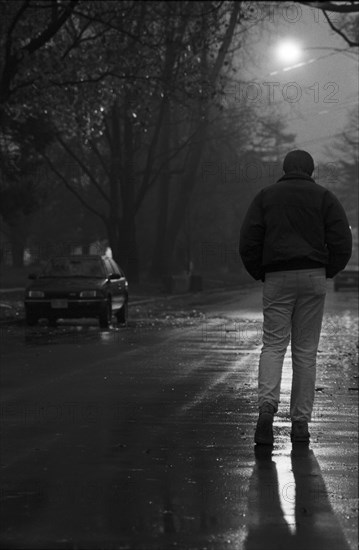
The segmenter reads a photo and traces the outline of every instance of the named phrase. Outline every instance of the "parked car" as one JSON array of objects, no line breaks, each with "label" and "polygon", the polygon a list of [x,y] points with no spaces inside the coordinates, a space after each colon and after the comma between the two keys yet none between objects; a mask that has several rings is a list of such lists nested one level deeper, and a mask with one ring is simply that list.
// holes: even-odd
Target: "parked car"
[{"label": "parked car", "polygon": [[358,291],[358,275],[359,273],[358,266],[354,265],[349,265],[342,271],[337,274],[334,278],[334,292],[344,288],[356,288]]},{"label": "parked car", "polygon": [[119,323],[126,323],[128,312],[128,282],[122,269],[110,257],[95,255],[75,255],[51,258],[39,275],[32,274],[28,277],[33,280],[26,289],[24,301],[27,324],[31,326],[36,324],[40,318],[47,318],[51,325],[56,325],[57,319],[90,318],[97,318],[101,328],[108,328],[114,313]]}]

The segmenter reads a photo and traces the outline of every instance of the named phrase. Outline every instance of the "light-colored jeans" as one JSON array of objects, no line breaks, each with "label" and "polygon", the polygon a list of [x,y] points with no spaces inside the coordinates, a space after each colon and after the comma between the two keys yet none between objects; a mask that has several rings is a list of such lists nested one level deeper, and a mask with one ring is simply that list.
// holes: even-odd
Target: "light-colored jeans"
[{"label": "light-colored jeans", "polygon": [[272,403],[277,411],[280,398],[280,388],[284,356],[291,339],[292,363],[293,372],[290,407],[291,420],[311,420],[315,390],[316,368],[316,358],[321,329],[326,291],[326,280],[325,269],[317,268],[266,273],[263,291],[263,344],[259,364],[258,390],[259,408],[266,402]]}]

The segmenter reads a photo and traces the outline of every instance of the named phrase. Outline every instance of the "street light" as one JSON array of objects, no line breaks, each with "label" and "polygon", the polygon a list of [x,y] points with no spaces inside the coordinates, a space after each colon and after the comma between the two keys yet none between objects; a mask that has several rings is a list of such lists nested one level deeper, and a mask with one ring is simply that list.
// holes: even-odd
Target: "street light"
[{"label": "street light", "polygon": [[288,39],[283,41],[278,44],[275,50],[276,55],[279,61],[286,63],[295,63],[301,58],[302,54],[302,50],[300,45],[292,39]]}]

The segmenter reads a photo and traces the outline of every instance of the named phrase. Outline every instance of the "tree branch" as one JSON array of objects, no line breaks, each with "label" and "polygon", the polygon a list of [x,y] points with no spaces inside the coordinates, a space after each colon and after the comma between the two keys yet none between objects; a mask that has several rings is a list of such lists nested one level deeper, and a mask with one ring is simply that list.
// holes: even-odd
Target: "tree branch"
[{"label": "tree branch", "polygon": [[16,25],[27,8],[31,7],[30,0],[25,0],[13,20],[9,28],[5,45],[5,60],[3,72],[1,80],[0,96],[2,101],[6,101],[14,92],[18,87],[11,89],[11,83],[17,73],[19,65],[25,52],[31,55],[49,41],[59,30],[71,15],[78,0],[70,0],[70,2],[64,9],[62,13],[56,20],[52,20],[49,24],[46,29],[42,31],[40,35],[31,39],[29,43],[14,53],[11,53],[11,45],[12,47],[11,35]]},{"label": "tree branch", "polygon": [[103,157],[99,151],[94,141],[93,140],[89,140],[90,145],[92,149],[96,155],[100,162],[108,178],[110,178],[110,173],[106,164]]},{"label": "tree branch", "polygon": [[44,153],[42,153],[43,158],[44,157],[50,168],[58,177],[65,185],[67,189],[71,191],[77,198],[81,203],[84,206],[91,212],[97,216],[103,221],[106,226],[107,220],[105,216],[90,205],[84,199],[77,190],[76,190],[69,184],[67,180],[62,173],[59,172],[53,163],[48,156]]},{"label": "tree branch", "polygon": [[101,24],[112,30],[119,32],[127,36],[134,41],[139,43],[143,46],[150,46],[142,41],[140,36],[135,35],[129,31],[122,28],[122,27],[115,25],[110,21],[105,21],[99,18],[91,16],[87,13],[80,12],[75,10],[74,13],[84,18],[93,23]]},{"label": "tree branch", "polygon": [[311,7],[319,9],[323,11],[328,11],[340,13],[352,13],[359,12],[359,5],[357,2],[353,2],[349,5],[342,2],[338,3],[328,2],[306,2],[302,1],[298,3]]},{"label": "tree branch", "polygon": [[234,2],[233,9],[227,29],[220,48],[213,68],[210,75],[210,82],[213,83],[217,80],[218,75],[222,67],[230,45],[232,40],[233,35],[237,22],[241,7],[241,2]]},{"label": "tree branch", "polygon": [[57,20],[53,20],[43,32],[37,37],[32,39],[28,45],[23,48],[31,54],[38,50],[50,40],[58,31],[63,25],[66,21],[71,15],[75,7],[79,0],[70,0],[70,2],[64,9],[62,13]]},{"label": "tree branch", "polygon": [[59,135],[56,135],[57,139],[62,146],[65,150],[80,166],[87,175],[94,186],[103,198],[109,203],[110,203],[109,197],[107,196],[101,187],[93,176],[88,168],[76,154],[68,146],[62,139]]},{"label": "tree branch", "polygon": [[[77,35],[76,34],[76,30],[74,25],[72,21],[70,20],[73,32],[75,33],[70,37],[72,41],[69,45],[65,52],[61,55],[61,59],[65,59],[71,51],[77,47],[81,42],[81,44],[87,39],[81,39],[81,38],[90,25],[90,23],[85,24],[83,28],[81,29]],[[92,37],[88,38],[92,40]],[[70,31],[69,34],[71,34]]]},{"label": "tree branch", "polygon": [[146,186],[142,185],[138,194],[135,205],[135,213],[139,210],[141,204],[146,194],[152,186],[156,180],[156,179],[166,164],[167,164],[181,152],[188,144],[193,138],[196,133],[195,131],[181,146],[174,151],[174,153],[164,160],[164,161],[154,173],[151,178],[148,178]]},{"label": "tree branch", "polygon": [[332,30],[341,36],[347,43],[350,47],[357,47],[359,46],[359,42],[355,42],[350,39],[338,28],[333,24],[326,12],[327,11],[323,11],[323,13],[328,23]]},{"label": "tree branch", "polygon": [[6,98],[10,93],[10,84],[13,77],[16,72],[20,60],[17,54],[11,54],[12,40],[12,34],[14,30],[16,25],[27,8],[30,0],[26,0],[20,8],[14,18],[9,27],[6,38],[5,45],[5,58],[1,81],[1,98]]},{"label": "tree branch", "polygon": [[9,51],[9,50],[11,46],[11,42],[10,38],[13,31],[17,23],[26,9],[27,9],[29,4],[29,0],[25,0],[23,4],[18,11],[9,27],[7,34],[6,45],[6,50],[8,55]]}]

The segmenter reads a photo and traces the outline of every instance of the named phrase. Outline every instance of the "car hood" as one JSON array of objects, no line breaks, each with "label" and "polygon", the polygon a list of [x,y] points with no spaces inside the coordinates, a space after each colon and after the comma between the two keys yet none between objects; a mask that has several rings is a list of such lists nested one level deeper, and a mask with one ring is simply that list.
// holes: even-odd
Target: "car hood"
[{"label": "car hood", "polygon": [[105,278],[92,278],[80,277],[76,278],[64,277],[40,277],[30,284],[28,285],[26,290],[40,290],[49,291],[53,290],[70,291],[78,291],[88,289],[95,289],[103,287],[106,280]]}]

